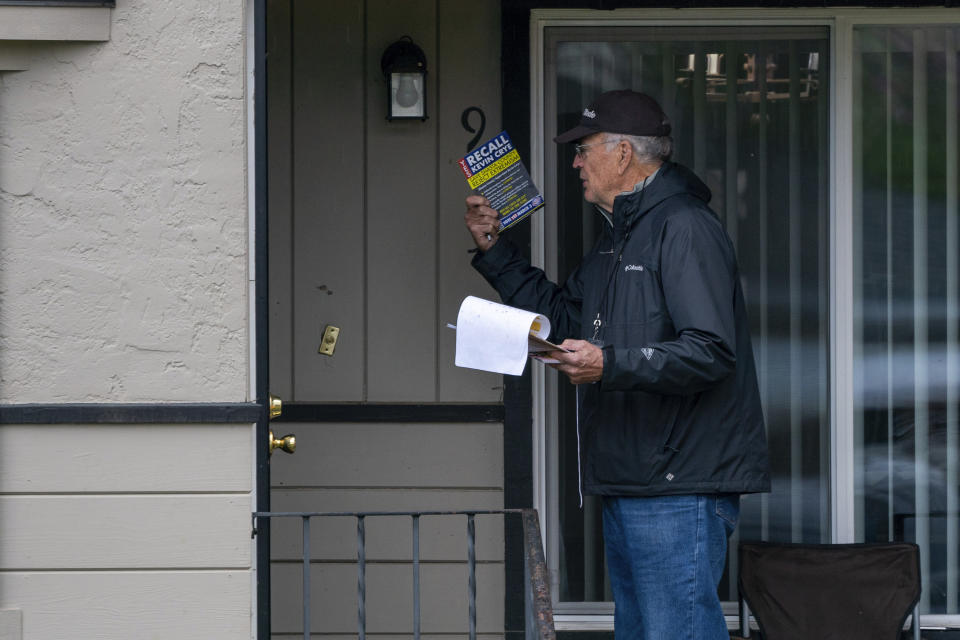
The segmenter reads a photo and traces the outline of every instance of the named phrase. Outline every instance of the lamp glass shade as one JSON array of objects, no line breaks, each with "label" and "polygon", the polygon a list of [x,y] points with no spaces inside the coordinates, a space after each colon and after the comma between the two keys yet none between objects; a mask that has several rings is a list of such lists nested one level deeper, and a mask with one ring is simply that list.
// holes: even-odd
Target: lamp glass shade
[{"label": "lamp glass shade", "polygon": [[424,87],[424,74],[419,72],[393,72],[389,74],[390,80],[390,101],[389,106],[390,112],[388,118],[392,119],[399,118],[418,118],[422,119],[426,117],[426,109]]}]

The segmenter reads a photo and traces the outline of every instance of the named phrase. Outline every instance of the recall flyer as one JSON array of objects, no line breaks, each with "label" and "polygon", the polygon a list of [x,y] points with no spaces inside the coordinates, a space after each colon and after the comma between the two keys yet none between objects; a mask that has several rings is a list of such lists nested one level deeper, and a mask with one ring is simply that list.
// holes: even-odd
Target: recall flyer
[{"label": "recall flyer", "polygon": [[506,131],[501,131],[497,136],[483,143],[459,161],[460,166],[471,188],[490,201],[490,206],[500,213],[500,231],[506,230],[544,205],[543,197],[533,183],[510,138]]}]

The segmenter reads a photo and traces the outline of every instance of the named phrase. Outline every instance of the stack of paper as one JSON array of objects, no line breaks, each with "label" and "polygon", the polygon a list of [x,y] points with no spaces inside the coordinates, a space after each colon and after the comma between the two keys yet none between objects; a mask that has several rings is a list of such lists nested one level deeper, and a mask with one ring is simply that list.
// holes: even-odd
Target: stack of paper
[{"label": "stack of paper", "polygon": [[544,315],[469,296],[461,304],[457,320],[456,357],[455,362],[457,366],[511,375],[522,375],[529,354],[563,349],[545,340],[550,332],[550,322]]}]

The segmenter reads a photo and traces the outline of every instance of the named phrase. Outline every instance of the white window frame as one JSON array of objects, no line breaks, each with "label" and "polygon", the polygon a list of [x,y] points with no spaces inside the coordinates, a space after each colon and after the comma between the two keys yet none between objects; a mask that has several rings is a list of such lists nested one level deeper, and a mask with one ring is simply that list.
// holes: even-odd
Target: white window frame
[{"label": "white window frame", "polygon": [[[901,8],[879,9],[852,8],[782,9],[754,8],[714,9],[709,8],[669,9],[621,9],[610,11],[579,9],[535,9],[530,12],[530,36],[531,174],[536,184],[545,185],[546,145],[552,144],[553,133],[544,131],[544,31],[547,27],[648,26],[828,26],[830,33],[830,172],[829,185],[830,379],[831,415],[830,477],[831,541],[838,543],[855,542],[854,445],[854,226],[853,203],[854,176],[853,103],[853,29],[858,26],[909,25],[960,23],[960,13],[951,8]],[[549,463],[546,431],[549,409],[546,405],[547,378],[542,367],[534,367],[532,374],[534,505],[542,515],[545,556],[551,559],[552,522],[548,503]],[[555,617],[557,630],[613,630],[613,617],[609,605],[586,603],[572,607],[562,607]],[[532,217],[531,255],[533,263],[548,270],[545,221],[554,206],[548,193],[546,215]],[[923,626],[960,628],[960,615],[922,615]]]}]

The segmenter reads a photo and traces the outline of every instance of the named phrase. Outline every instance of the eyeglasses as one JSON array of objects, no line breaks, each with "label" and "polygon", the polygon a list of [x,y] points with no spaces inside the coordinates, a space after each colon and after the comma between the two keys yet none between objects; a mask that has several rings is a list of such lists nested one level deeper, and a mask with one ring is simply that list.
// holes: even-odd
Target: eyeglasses
[{"label": "eyeglasses", "polygon": [[623,139],[613,139],[611,140],[604,140],[599,142],[588,144],[580,144],[574,145],[575,154],[583,160],[586,156],[586,151],[588,148],[604,144],[615,143],[619,142]]}]

